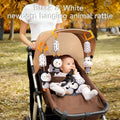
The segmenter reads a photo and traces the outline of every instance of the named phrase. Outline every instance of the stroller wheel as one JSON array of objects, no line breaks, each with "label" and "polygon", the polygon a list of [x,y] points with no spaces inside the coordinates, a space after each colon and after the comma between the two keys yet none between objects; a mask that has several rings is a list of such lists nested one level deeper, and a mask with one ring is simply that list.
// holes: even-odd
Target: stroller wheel
[{"label": "stroller wheel", "polygon": [[25,116],[23,120],[30,120],[29,116]]}]

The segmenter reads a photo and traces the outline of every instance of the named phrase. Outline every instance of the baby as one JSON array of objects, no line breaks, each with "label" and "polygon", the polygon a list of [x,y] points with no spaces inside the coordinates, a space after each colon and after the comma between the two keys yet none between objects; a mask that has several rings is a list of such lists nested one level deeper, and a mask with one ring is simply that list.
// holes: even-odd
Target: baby
[{"label": "baby", "polygon": [[[54,76],[59,77],[66,77],[66,76],[71,70],[72,68],[73,72],[73,75],[72,75],[78,85],[77,89],[76,89],[75,93],[82,93],[82,94],[85,99],[85,100],[89,100],[98,94],[98,93],[95,89],[91,90],[90,89],[88,85],[84,84],[85,82],[85,81],[81,76],[77,70],[76,68],[74,59],[70,56],[68,55],[64,55],[61,57],[62,61],[62,66],[60,68],[62,72],[60,72]],[[69,92],[64,88],[66,87],[62,87],[62,84],[65,82],[63,81],[64,82],[54,83],[56,82],[51,82],[50,85],[50,89],[56,93],[56,95],[61,96],[63,96],[67,93]],[[68,83],[70,84],[70,82]],[[72,85],[68,85],[70,86]]]}]

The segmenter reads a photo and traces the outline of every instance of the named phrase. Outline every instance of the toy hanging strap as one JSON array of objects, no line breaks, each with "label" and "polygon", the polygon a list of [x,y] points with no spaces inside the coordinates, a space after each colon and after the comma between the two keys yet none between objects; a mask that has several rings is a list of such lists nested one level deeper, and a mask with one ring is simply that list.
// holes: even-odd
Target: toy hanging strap
[{"label": "toy hanging strap", "polygon": [[[61,56],[56,53],[59,51],[59,41],[57,40],[58,36],[58,32],[57,31],[55,36],[55,34],[56,28],[52,33],[54,38],[56,39],[53,41],[53,50],[55,53],[55,55],[53,55],[54,57],[51,63],[52,67],[52,72],[57,73],[61,72],[60,71],[60,68],[62,64],[62,61],[60,57],[58,56]],[[50,69],[49,68],[49,70],[50,70]]]},{"label": "toy hanging strap", "polygon": [[91,35],[91,37],[87,38],[86,34],[87,32],[84,33],[84,37],[86,42],[84,44],[84,51],[87,55],[88,58],[88,54],[91,52],[91,48],[89,40],[93,38],[94,38],[94,36],[91,30],[89,30],[89,31]]},{"label": "toy hanging strap", "polygon": [[51,79],[51,74],[45,70],[45,68],[47,65],[47,59],[45,53],[44,55],[45,51],[49,50],[48,49],[47,45],[45,42],[43,50],[41,47],[43,43],[42,41],[39,45],[38,49],[43,53],[39,56],[39,64],[43,70],[40,74],[40,79],[42,83],[43,92],[44,91],[49,90],[49,83]]},{"label": "toy hanging strap", "polygon": [[55,39],[53,42],[53,50],[55,53],[56,56],[57,54],[57,53],[59,50],[59,41],[57,40],[58,36],[58,31],[55,36],[55,33],[56,29],[54,29],[52,33],[52,34]]},{"label": "toy hanging strap", "polygon": [[55,34],[56,29],[54,29],[52,33],[53,36],[56,40],[58,37],[58,31],[56,35]]}]

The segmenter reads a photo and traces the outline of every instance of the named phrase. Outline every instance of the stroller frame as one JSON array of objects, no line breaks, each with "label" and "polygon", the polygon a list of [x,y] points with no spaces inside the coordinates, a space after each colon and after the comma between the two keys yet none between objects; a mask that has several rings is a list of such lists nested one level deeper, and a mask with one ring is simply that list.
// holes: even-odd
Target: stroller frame
[{"label": "stroller frame", "polygon": [[32,51],[31,47],[27,47],[28,54],[30,62],[31,68],[33,79],[34,86],[35,90],[34,95],[34,103],[33,114],[33,118],[31,119],[36,120],[37,113],[37,109],[38,111],[40,120],[45,120],[44,117],[44,115],[42,107],[41,94],[42,94],[38,89],[38,87],[35,74],[34,71],[33,60],[32,55]]},{"label": "stroller frame", "polygon": [[[32,120],[37,120],[37,111],[39,114],[39,119],[42,120],[46,120],[46,116],[48,115],[45,115],[44,111],[43,113],[42,102],[42,92],[38,90],[38,86],[36,81],[37,81],[35,76],[33,62],[32,55],[32,51],[31,47],[27,47],[28,54],[30,61],[31,68],[32,72],[33,80],[35,89],[34,96],[35,99],[34,100],[33,116]],[[108,102],[104,103],[107,104],[104,106],[106,106],[104,110],[95,112],[88,113],[87,111],[87,113],[77,114],[69,114],[60,112],[58,109],[53,109],[55,110],[52,112],[61,117],[61,120],[72,119],[89,118],[87,117],[101,115],[101,119],[106,120],[107,120],[105,114],[108,110],[109,106]],[[25,116],[27,117],[24,117],[24,120],[30,120],[29,117]]]}]

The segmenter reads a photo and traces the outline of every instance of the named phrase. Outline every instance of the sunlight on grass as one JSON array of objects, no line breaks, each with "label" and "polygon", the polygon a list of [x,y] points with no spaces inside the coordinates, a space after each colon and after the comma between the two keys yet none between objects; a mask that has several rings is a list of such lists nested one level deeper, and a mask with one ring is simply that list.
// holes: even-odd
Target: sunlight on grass
[{"label": "sunlight on grass", "polygon": [[[27,67],[26,63],[27,57],[26,47],[20,42],[18,38],[18,34],[15,34],[15,40],[11,41],[7,40],[9,34],[5,34],[4,37],[5,41],[0,41],[0,120],[22,120],[24,116],[29,115],[29,85],[26,67]],[[120,112],[120,37],[118,36],[108,36],[105,34],[100,34],[98,37],[98,42],[97,40],[95,55],[94,55],[92,71],[89,75],[89,76],[96,86],[103,94],[108,101],[110,105],[110,108],[106,115],[107,115],[108,120],[119,120],[120,118],[119,116]],[[30,37],[29,33],[28,35],[27,33],[28,37]]]}]

